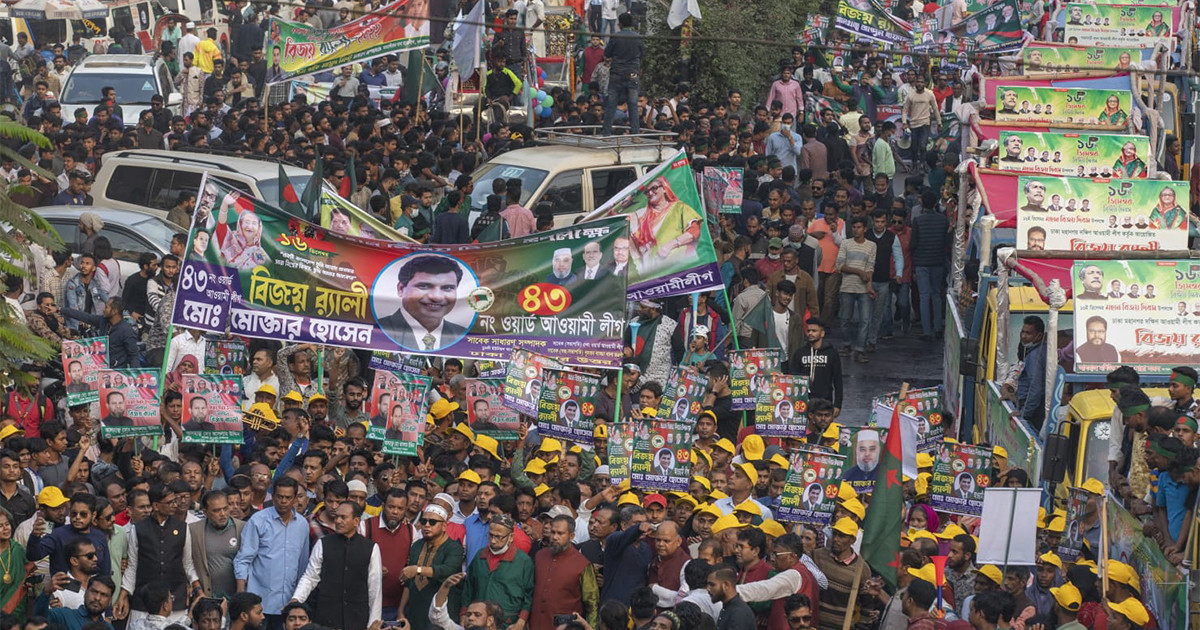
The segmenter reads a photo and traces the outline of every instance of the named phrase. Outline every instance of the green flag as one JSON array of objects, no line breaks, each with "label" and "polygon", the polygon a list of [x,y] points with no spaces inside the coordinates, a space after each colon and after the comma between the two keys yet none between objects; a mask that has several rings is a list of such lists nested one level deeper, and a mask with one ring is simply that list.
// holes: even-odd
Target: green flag
[{"label": "green flag", "polygon": [[485,227],[478,235],[476,241],[478,243],[485,243],[494,242],[502,240],[503,229],[505,220],[501,219]]},{"label": "green flag", "polygon": [[761,334],[767,335],[769,328],[769,323],[772,317],[772,302],[769,291],[763,295],[760,299],[746,314],[744,321],[751,329]]},{"label": "green flag", "polygon": [[279,183],[278,204],[280,208],[287,213],[300,218],[304,217],[304,210],[296,191],[285,171],[284,167],[280,163],[278,173]]},{"label": "green flag", "polygon": [[875,486],[863,525],[864,533],[861,547],[863,557],[871,568],[881,576],[894,593],[897,586],[897,576],[900,558],[900,533],[903,529],[903,511],[904,501],[902,476],[903,464],[903,451],[900,409],[904,400],[898,400],[894,408],[890,428],[887,433],[885,447],[876,470]]},{"label": "green flag", "polygon": [[318,153],[312,175],[300,201],[302,208],[302,217],[314,224],[320,224],[320,209],[321,193],[323,186],[323,168],[321,155]]}]

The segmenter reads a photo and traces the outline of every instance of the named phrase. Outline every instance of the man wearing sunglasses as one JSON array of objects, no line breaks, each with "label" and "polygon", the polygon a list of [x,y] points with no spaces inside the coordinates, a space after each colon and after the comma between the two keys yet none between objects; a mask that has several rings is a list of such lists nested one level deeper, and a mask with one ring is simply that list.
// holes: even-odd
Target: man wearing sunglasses
[{"label": "man wearing sunglasses", "polygon": [[[797,630],[815,625],[810,603],[818,597],[818,583],[810,571],[802,562],[803,546],[799,535],[791,533],[779,537],[772,544],[772,553],[767,558],[772,562],[775,574],[766,579],[737,585],[737,594],[746,602],[771,602],[769,628],[783,628],[785,622],[790,630]],[[804,596],[809,604],[807,611],[808,619],[798,626],[792,620],[793,616],[799,617],[796,610],[788,610],[787,605],[795,595]]]},{"label": "man wearing sunglasses", "polygon": [[46,536],[30,535],[28,550],[28,557],[32,562],[48,556],[51,574],[70,571],[68,548],[71,542],[82,539],[92,543],[98,556],[98,574],[109,576],[111,569],[107,539],[103,532],[92,526],[95,514],[96,498],[92,495],[80,493],[70,498],[69,515],[70,526],[64,527],[55,527],[52,533]]},{"label": "man wearing sunglasses", "polygon": [[[429,614],[430,605],[442,582],[448,577],[461,571],[466,556],[462,544],[447,535],[447,524],[452,511],[438,502],[427,505],[419,521],[422,538],[413,543],[409,556],[411,564],[403,569],[400,578],[408,584],[408,590],[404,599],[406,605],[400,616],[401,620],[407,619],[410,630],[425,630],[430,627]],[[451,589],[447,610],[459,610],[461,593],[459,589]]]},{"label": "man wearing sunglasses", "polygon": [[[66,550],[70,565],[67,572],[54,573],[47,583],[39,600],[46,598],[50,601],[57,599],[61,606],[70,609],[75,609],[85,604],[84,588],[91,576],[96,574],[98,566],[97,553],[93,543],[85,539],[76,539],[67,545]],[[35,603],[35,608],[40,604]]]}]

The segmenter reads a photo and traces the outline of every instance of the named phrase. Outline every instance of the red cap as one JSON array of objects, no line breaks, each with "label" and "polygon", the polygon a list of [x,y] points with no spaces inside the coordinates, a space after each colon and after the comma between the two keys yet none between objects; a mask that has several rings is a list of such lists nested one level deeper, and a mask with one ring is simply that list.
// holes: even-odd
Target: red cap
[{"label": "red cap", "polygon": [[667,502],[664,496],[658,493],[653,493],[645,496],[643,500],[643,507],[648,507],[651,503],[656,503],[665,508],[667,507]]}]

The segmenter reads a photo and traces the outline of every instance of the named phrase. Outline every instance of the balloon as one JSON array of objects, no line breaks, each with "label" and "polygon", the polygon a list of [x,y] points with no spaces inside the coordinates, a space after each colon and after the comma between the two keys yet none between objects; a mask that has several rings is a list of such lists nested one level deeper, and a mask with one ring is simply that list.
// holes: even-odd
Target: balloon
[{"label": "balloon", "polygon": [[485,143],[489,142],[492,136],[491,132],[484,134],[482,139]]},{"label": "balloon", "polygon": [[553,107],[554,103],[554,100],[552,96],[547,96],[542,102],[543,105],[548,108]]},{"label": "balloon", "polygon": [[539,90],[536,94],[536,100],[541,101],[545,100],[547,97],[547,95],[545,91]]},{"label": "balloon", "polygon": [[550,108],[544,108],[542,114],[542,118],[547,119],[551,117],[552,113],[552,109]]},{"label": "balloon", "polygon": [[543,87],[545,82],[544,79],[545,78],[539,78],[538,81],[538,86],[539,88]]}]

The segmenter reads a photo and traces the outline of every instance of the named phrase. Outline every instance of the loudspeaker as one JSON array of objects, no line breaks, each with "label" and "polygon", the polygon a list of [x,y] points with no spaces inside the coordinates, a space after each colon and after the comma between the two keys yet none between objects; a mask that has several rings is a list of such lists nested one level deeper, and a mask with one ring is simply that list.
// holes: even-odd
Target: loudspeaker
[{"label": "loudspeaker", "polygon": [[1054,433],[1047,436],[1042,465],[1042,481],[1057,483],[1063,482],[1067,470],[1067,466],[1071,459],[1070,446],[1070,441],[1065,435]]}]

